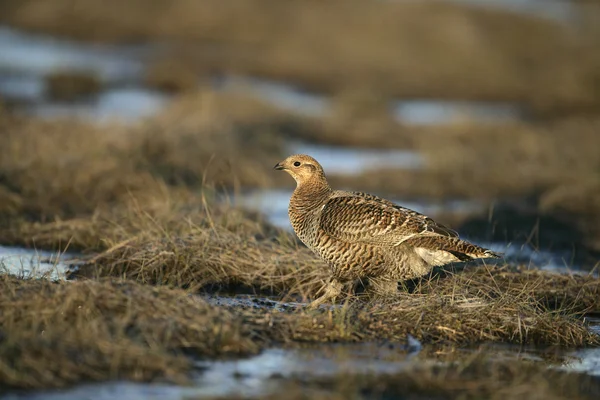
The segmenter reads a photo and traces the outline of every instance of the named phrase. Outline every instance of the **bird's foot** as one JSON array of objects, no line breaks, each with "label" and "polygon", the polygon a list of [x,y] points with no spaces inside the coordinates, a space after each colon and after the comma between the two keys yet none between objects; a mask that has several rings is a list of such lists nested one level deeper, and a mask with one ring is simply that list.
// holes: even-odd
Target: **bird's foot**
[{"label": "bird's foot", "polygon": [[343,289],[343,284],[336,279],[332,278],[327,284],[324,289],[325,289],[325,293],[321,296],[313,301],[308,305],[308,309],[316,309],[321,305],[330,301],[334,302],[337,297],[339,297]]}]

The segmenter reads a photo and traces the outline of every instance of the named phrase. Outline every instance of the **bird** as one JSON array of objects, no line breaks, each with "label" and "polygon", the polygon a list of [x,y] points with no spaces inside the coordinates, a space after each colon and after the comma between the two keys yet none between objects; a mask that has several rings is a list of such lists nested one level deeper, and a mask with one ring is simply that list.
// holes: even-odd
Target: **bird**
[{"label": "bird", "polygon": [[331,275],[323,290],[324,294],[310,303],[311,309],[330,301],[334,302],[341,294],[346,284],[366,280],[370,291],[378,295],[390,296],[398,292],[398,282],[421,277],[429,273],[434,266],[442,266],[449,263],[488,258],[500,258],[501,254],[460,239],[457,232],[422,214],[371,194],[353,191],[333,190],[329,184],[322,166],[312,156],[297,153],[274,165],[274,169],[287,172],[296,182],[296,187],[290,199],[288,213],[291,225],[298,238],[330,267]]}]

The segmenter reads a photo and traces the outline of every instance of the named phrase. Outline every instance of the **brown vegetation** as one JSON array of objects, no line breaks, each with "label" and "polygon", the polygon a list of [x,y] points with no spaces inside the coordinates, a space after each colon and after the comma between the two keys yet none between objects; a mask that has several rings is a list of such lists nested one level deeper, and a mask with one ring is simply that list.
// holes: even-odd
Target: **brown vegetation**
[{"label": "brown vegetation", "polygon": [[262,113],[260,120],[246,110],[248,101],[230,95],[224,99],[210,91],[202,91],[181,99],[161,114],[136,126],[96,126],[71,120],[43,121],[4,114],[0,116],[0,220],[6,222],[15,218],[42,220],[90,215],[96,210],[125,201],[133,196],[137,199],[155,196],[160,197],[165,183],[174,186],[202,187],[205,181],[216,187],[224,186],[232,188],[240,185],[263,186],[271,179],[268,168],[262,163],[266,159],[278,160],[282,155],[281,144],[270,131],[272,121]]},{"label": "brown vegetation", "polygon": [[169,59],[164,59],[150,65],[145,74],[144,79],[145,84],[152,88],[166,92],[173,93],[189,92],[197,90],[201,82],[199,74],[192,69],[190,65],[183,62]]},{"label": "brown vegetation", "polygon": [[[281,310],[267,307],[214,306],[196,295],[242,291],[271,296],[278,300],[305,300],[317,297],[329,272],[296,238],[265,223],[262,217],[222,204],[222,190],[281,185],[285,178],[272,174],[270,167],[285,156],[284,137],[297,137],[321,142],[374,147],[413,147],[427,156],[427,168],[415,171],[378,171],[358,177],[329,177],[335,186],[409,197],[498,199],[527,198],[513,209],[463,223],[507,230],[497,219],[533,221],[542,217],[554,222],[549,228],[540,221],[549,242],[568,247],[574,242],[600,252],[600,225],[598,139],[600,105],[597,45],[600,41],[591,17],[576,30],[553,22],[507,12],[437,2],[284,2],[269,0],[243,0],[238,2],[175,0],[171,2],[70,0],[7,0],[0,5],[0,21],[19,27],[87,40],[119,41],[166,41],[174,46],[169,59],[157,59],[143,78],[147,86],[181,94],[167,110],[134,126],[94,125],[69,120],[45,121],[18,116],[0,106],[0,242],[55,249],[81,249],[85,254],[69,282],[52,283],[0,276],[0,388],[61,387],[79,382],[117,379],[184,382],[193,366],[186,354],[210,358],[250,354],[272,346],[297,346],[321,342],[403,342],[409,333],[427,344],[464,345],[489,342],[569,346],[598,345],[600,341],[581,320],[583,315],[600,314],[600,280],[592,276],[556,275],[505,265],[483,265],[436,271],[426,278],[403,283],[398,296],[385,300],[362,297],[360,287],[339,306],[310,312],[292,302]],[[476,360],[458,367],[422,366],[389,376],[342,375],[322,380],[294,380],[286,390],[302,398],[300,384],[319,396],[332,391],[347,397],[400,395],[410,390],[427,396],[575,398],[598,395],[597,383],[590,378],[522,365]],[[499,125],[458,124],[432,128],[409,127],[396,122],[388,111],[389,100],[398,96],[526,102],[533,115],[547,120]],[[288,113],[248,96],[195,88],[199,80],[216,72],[251,75],[287,80],[333,95],[331,113],[321,121]],[[99,90],[96,77],[58,72],[48,78],[50,97],[68,100]]]},{"label": "brown vegetation", "polygon": [[[104,279],[54,283],[43,280],[25,280],[6,276],[0,277],[0,356],[0,385],[14,388],[59,387],[83,381],[122,379],[147,381],[166,380],[183,382],[190,372],[191,365],[184,354],[210,358],[253,353],[265,347],[280,346],[297,346],[310,343],[334,342],[338,343],[386,341],[393,343],[404,342],[407,334],[412,334],[425,343],[452,343],[461,345],[493,341],[574,346],[598,344],[598,337],[592,333],[575,316],[585,311],[599,311],[598,297],[599,282],[590,278],[559,277],[528,271],[492,270],[482,267],[444,279],[434,278],[385,303],[347,303],[340,308],[311,312],[290,305],[285,312],[265,307],[254,308],[213,306],[185,291],[136,283],[130,280],[113,281]],[[212,267],[204,266],[209,274]]]},{"label": "brown vegetation", "polygon": [[86,40],[130,42],[135,41],[169,40],[187,48],[183,57],[189,59],[189,53],[197,54],[197,68],[204,71],[208,63],[213,69],[288,80],[330,92],[345,90],[358,82],[379,92],[402,97],[432,97],[510,100],[523,101],[544,112],[597,110],[599,102],[597,87],[599,61],[595,49],[599,40],[592,19],[586,18],[574,29],[556,22],[510,12],[441,2],[392,2],[338,1],[282,2],[270,0],[250,0],[234,2],[182,0],[149,4],[142,0],[124,2],[114,1],[100,4],[93,0],[78,1],[75,7],[73,0],[13,0],[4,2],[0,10],[0,21],[13,26]]},{"label": "brown vegetation", "polygon": [[184,381],[191,366],[183,351],[202,357],[210,357],[253,353],[258,349],[246,328],[227,311],[214,308],[182,291],[141,285],[131,282],[91,281],[72,283],[53,283],[43,280],[23,280],[0,275],[0,387],[37,388],[61,387],[84,381],[123,379],[142,381],[165,380]]},{"label": "brown vegetation", "polygon": [[101,87],[100,79],[92,72],[75,72],[57,71],[46,76],[46,93],[49,98],[53,100],[64,101],[73,101],[84,96],[93,95],[100,91]]},{"label": "brown vegetation", "polygon": [[[348,310],[342,310],[340,316],[352,314],[350,327],[344,327],[342,337],[338,329],[314,332],[314,327],[305,328],[299,325],[296,332],[302,340],[341,339],[364,340],[368,337],[399,339],[410,333],[427,342],[439,342],[470,343],[482,341],[503,341],[525,343],[579,344],[596,340],[584,330],[579,330],[577,322],[564,314],[573,315],[600,312],[600,281],[594,277],[561,276],[533,271],[479,266],[443,277],[437,274],[408,288],[410,293],[404,293],[386,303],[356,303]],[[242,289],[274,295],[285,298],[315,298],[323,285],[328,269],[304,249],[298,249],[292,244],[276,243],[269,239],[255,239],[213,226],[205,229],[192,229],[185,239],[169,237],[142,242],[132,240],[117,244],[82,267],[72,276],[96,278],[106,276],[124,277],[146,283],[185,287],[195,290],[226,291]]]}]

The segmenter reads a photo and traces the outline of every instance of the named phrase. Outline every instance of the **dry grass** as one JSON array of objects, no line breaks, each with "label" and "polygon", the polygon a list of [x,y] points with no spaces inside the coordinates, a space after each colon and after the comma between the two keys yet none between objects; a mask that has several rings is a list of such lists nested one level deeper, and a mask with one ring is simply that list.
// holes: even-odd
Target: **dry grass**
[{"label": "dry grass", "polygon": [[[147,199],[137,202],[135,197],[119,207],[100,209],[92,216],[33,224],[24,224],[3,233],[3,242],[12,241],[57,248],[70,244],[81,249],[106,249],[92,258],[78,271],[77,276],[97,279],[109,276],[134,280],[145,284],[187,288],[196,291],[220,291],[243,290],[270,294],[284,299],[315,298],[328,274],[327,267],[291,236],[274,230],[257,218],[224,206],[213,206],[209,193],[199,197],[178,197],[164,187],[163,197],[153,194]],[[358,302],[315,318],[312,313],[276,314],[269,317],[279,333],[269,333],[271,339],[280,342],[391,340],[402,340],[409,333],[427,342],[472,343],[486,341],[546,344],[577,345],[596,343],[597,337],[588,332],[578,319],[583,313],[600,313],[600,280],[592,277],[560,276],[540,272],[503,269],[482,266],[444,276],[435,274],[429,279],[412,283],[405,292],[384,303]],[[255,318],[264,319],[264,310],[244,316],[250,325]]]},{"label": "dry grass", "polygon": [[[598,57],[595,48],[599,39],[592,18],[587,18],[575,29],[532,16],[443,2],[387,2],[349,1],[284,3],[271,0],[250,0],[234,2],[182,0],[156,3],[150,6],[143,0],[99,4],[93,0],[26,0],[5,1],[0,9],[1,22],[14,26],[87,40],[128,42],[166,39],[187,48],[185,57],[197,53],[197,70],[213,69],[289,80],[331,92],[345,90],[358,82],[379,92],[405,97],[433,97],[511,100],[525,101],[540,110],[555,112],[559,110],[597,110]],[[586,16],[594,11],[586,9]]]},{"label": "dry grass", "polygon": [[197,90],[200,83],[200,79],[197,72],[192,69],[189,64],[180,61],[169,59],[164,59],[150,65],[145,73],[144,80],[145,85],[152,88],[165,92],[171,93],[192,92]]},{"label": "dry grass", "polygon": [[559,118],[547,123],[478,124],[462,123],[433,127],[405,127],[414,144],[415,150],[423,154],[426,160],[425,169],[415,171],[387,170],[369,172],[360,177],[331,177],[332,182],[341,185],[375,191],[384,191],[392,195],[407,197],[447,198],[451,197],[488,199],[518,197],[550,189],[556,185],[586,183],[597,181],[600,165],[596,150],[600,145],[600,137],[596,134],[600,126],[600,118],[584,118]]},{"label": "dry grass", "polygon": [[[579,346],[599,343],[598,336],[591,333],[575,316],[582,311],[571,308],[529,297],[545,281],[538,276],[529,277],[522,282],[511,278],[512,284],[504,284],[498,275],[493,276],[498,286],[491,288],[477,279],[483,277],[481,273],[470,272],[461,277],[429,282],[431,293],[424,289],[401,295],[387,303],[350,303],[340,308],[314,312],[292,307],[285,312],[268,308],[218,307],[210,305],[186,291],[140,284],[129,280],[118,281],[105,279],[55,283],[0,276],[0,335],[0,385],[5,388],[38,388],[61,387],[81,382],[122,379],[142,381],[185,381],[191,370],[190,360],[183,355],[205,358],[250,354],[274,345],[292,347],[315,343],[387,342],[403,344],[409,332],[425,343],[452,343],[460,345],[494,341],[509,343]],[[598,310],[598,281],[560,278],[554,282],[554,289],[538,292],[556,298],[576,297],[589,301],[586,310]]]},{"label": "dry grass", "polygon": [[[134,209],[114,220],[106,219],[69,221],[34,227],[40,234],[35,241],[49,247],[58,247],[57,238],[74,243],[94,243],[107,250],[95,256],[89,256],[87,262],[72,277],[98,279],[109,276],[133,280],[145,284],[187,288],[194,291],[222,292],[243,291],[272,295],[282,299],[309,299],[317,296],[328,275],[327,267],[304,247],[300,247],[290,234],[279,233],[244,214],[198,206],[165,202],[155,209],[142,212]],[[564,276],[539,272],[496,267],[476,266],[448,275],[436,273],[421,281],[409,282],[406,291],[384,303],[352,301],[349,306],[326,313],[316,320],[313,314],[279,315],[272,317],[288,330],[288,334],[273,338],[277,341],[358,341],[380,339],[401,340],[409,333],[427,342],[472,343],[486,341],[521,343],[577,345],[596,342],[597,338],[589,333],[579,320],[584,313],[600,313],[600,281],[594,277]]]},{"label": "dry grass", "polygon": [[98,76],[91,72],[69,72],[57,71],[46,76],[46,94],[50,99],[60,101],[73,101],[85,96],[93,95],[100,91],[102,84]]},{"label": "dry grass", "polygon": [[132,282],[91,281],[72,283],[51,283],[47,281],[22,280],[0,275],[0,361],[0,386],[6,388],[42,388],[61,387],[84,381],[100,381],[122,379],[141,381],[166,380],[184,382],[191,367],[190,362],[182,353],[191,353],[201,357],[248,354],[256,351],[257,347],[243,326],[227,311],[214,308],[182,291],[140,285]]},{"label": "dry grass", "polygon": [[[280,141],[272,133],[271,126],[272,120],[262,112],[261,119],[252,116],[251,110],[257,110],[252,102],[230,95],[224,99],[210,91],[202,91],[180,99],[162,113],[133,127],[119,126],[96,126],[71,120],[45,121],[2,114],[0,121],[0,222],[20,218],[40,221],[88,215],[98,208],[105,208],[125,201],[133,195],[137,198],[159,197],[164,189],[163,181],[168,185],[201,188],[206,181],[215,187],[264,186],[271,180],[270,165],[283,157]],[[264,159],[273,159],[265,165]]]},{"label": "dry grass", "polygon": [[[321,341],[326,340],[363,340],[381,338],[399,340],[409,333],[427,342],[470,343],[484,341],[500,341],[527,343],[578,345],[596,341],[576,319],[576,315],[600,312],[600,281],[594,277],[561,276],[539,272],[480,266],[442,278],[434,274],[429,280],[419,281],[409,291],[383,304],[357,302],[349,308],[335,311],[326,325],[309,315],[304,319],[295,315],[292,337],[296,340]],[[224,228],[217,223],[209,226],[190,225],[186,236],[175,236],[168,231],[154,228],[155,238],[147,237],[153,228],[149,225],[140,231],[144,233],[143,240],[133,237],[117,243],[83,267],[73,276],[97,279],[106,276],[122,277],[153,285],[168,285],[212,292],[241,290],[274,295],[283,299],[312,298],[317,296],[328,274],[326,266],[304,248],[298,248],[288,235],[281,233],[277,241],[257,230],[255,235],[250,234],[252,228],[240,233]]]}]

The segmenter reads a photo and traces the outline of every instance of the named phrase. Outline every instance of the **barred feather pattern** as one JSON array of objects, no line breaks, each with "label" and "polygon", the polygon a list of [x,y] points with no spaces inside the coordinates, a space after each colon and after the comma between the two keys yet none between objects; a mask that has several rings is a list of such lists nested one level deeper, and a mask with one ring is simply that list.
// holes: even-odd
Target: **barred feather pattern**
[{"label": "barred feather pattern", "polygon": [[426,216],[392,202],[367,193],[332,190],[319,163],[310,156],[295,154],[277,165],[276,169],[285,169],[297,182],[297,186],[291,198],[288,210],[291,224],[298,237],[314,252],[330,265],[333,278],[343,282],[365,278],[381,278],[391,282],[411,279],[428,273],[433,266],[479,258],[498,258],[498,254],[461,239],[456,232]]}]

